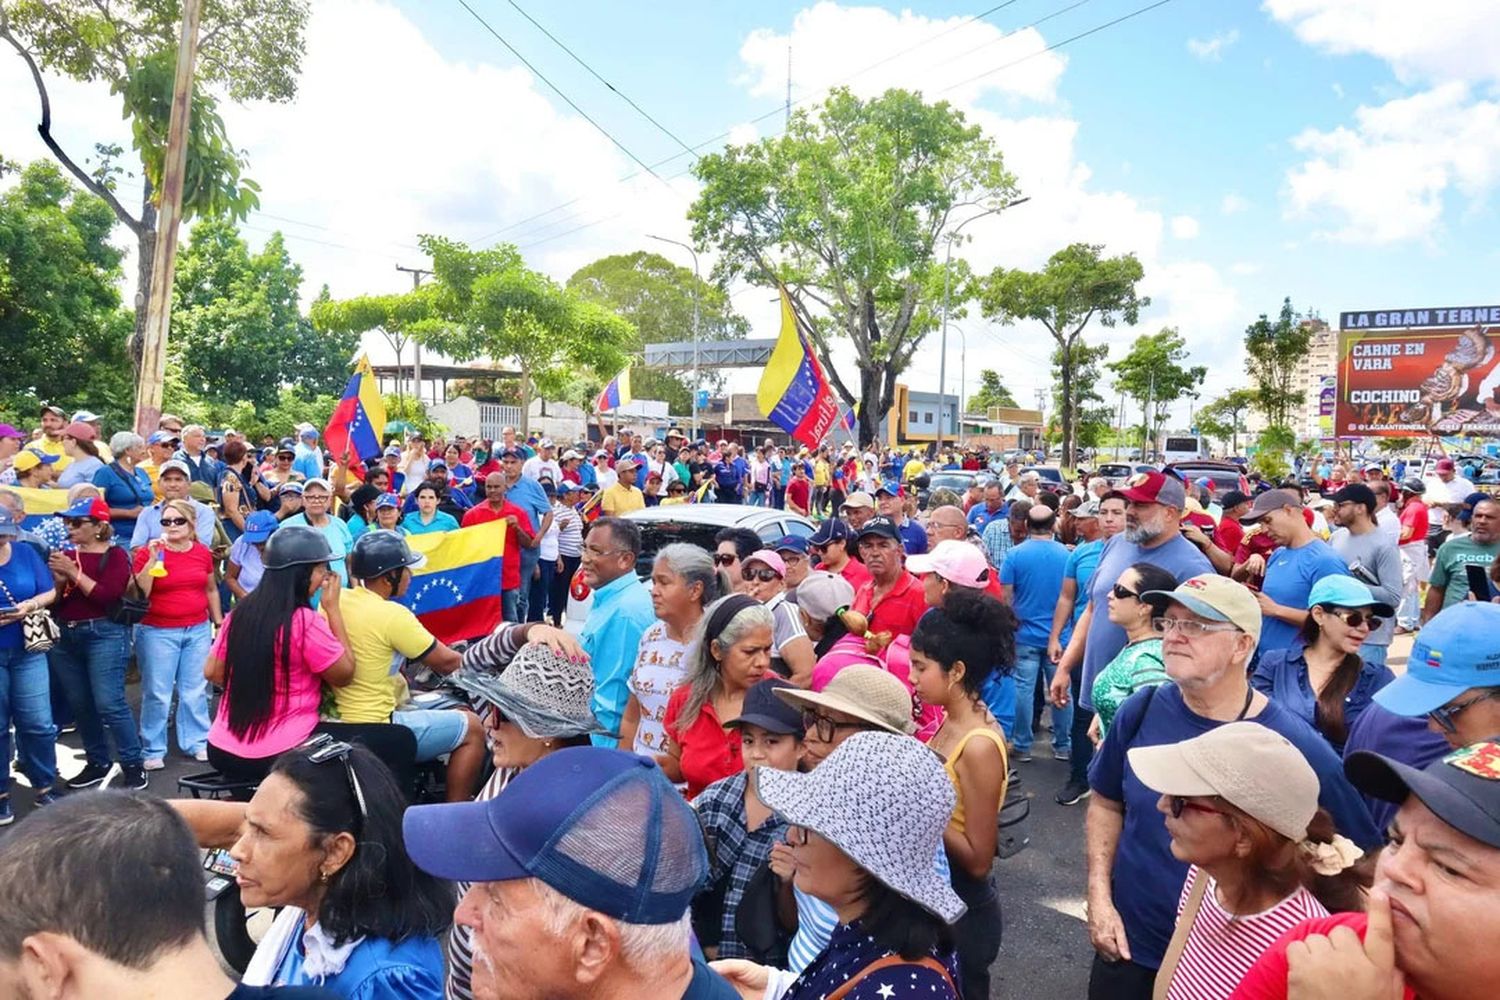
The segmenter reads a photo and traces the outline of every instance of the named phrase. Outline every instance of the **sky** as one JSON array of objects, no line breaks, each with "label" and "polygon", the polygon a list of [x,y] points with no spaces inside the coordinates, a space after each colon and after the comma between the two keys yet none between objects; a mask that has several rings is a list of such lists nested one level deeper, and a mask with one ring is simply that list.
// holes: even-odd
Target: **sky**
[{"label": "sky", "polygon": [[[513,241],[531,264],[560,280],[598,257],[649,248],[690,266],[688,252],[646,234],[688,241],[687,209],[698,191],[685,145],[703,152],[778,134],[789,84],[795,106],[815,106],[835,83],[868,97],[901,86],[953,104],[994,139],[1029,202],[967,227],[965,253],[974,269],[1041,267],[1051,253],[1076,240],[1139,255],[1152,304],[1135,327],[1091,327],[1085,336],[1122,356],[1135,336],[1175,325],[1208,373],[1202,401],[1243,383],[1243,328],[1289,296],[1296,308],[1334,319],[1341,310],[1487,304],[1500,299],[1495,194],[1500,180],[1500,11],[1491,0],[1264,0],[1118,0],[979,0],[896,5],[668,0],[636,5],[600,0],[314,0],[297,100],[286,105],[225,105],[222,115],[262,189],[261,208],[242,227],[253,245],[279,230],[306,274],[305,297],[328,283],[335,298],[411,287],[396,265],[421,265],[417,235],[434,232],[479,246]],[[974,309],[950,328],[946,392],[975,391],[982,368],[996,368],[1024,406],[1050,389],[1050,340],[1040,327],[990,324]],[[51,79],[55,135],[78,156],[100,141],[130,142],[107,87]],[[23,161],[47,155],[35,133],[37,98],[19,59],[0,51],[0,155]],[[777,306],[764,289],[734,288],[733,301],[760,337],[775,335]],[[938,391],[940,346],[935,334],[903,379],[915,389]],[[737,372],[730,385],[751,391],[757,373]]]}]

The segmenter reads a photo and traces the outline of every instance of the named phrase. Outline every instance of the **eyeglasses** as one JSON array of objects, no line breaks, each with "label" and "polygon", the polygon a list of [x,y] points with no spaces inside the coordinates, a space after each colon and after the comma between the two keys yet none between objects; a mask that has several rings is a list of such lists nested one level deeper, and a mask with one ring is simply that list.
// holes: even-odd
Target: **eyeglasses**
[{"label": "eyeglasses", "polygon": [[1460,702],[1438,708],[1427,713],[1428,718],[1435,722],[1445,733],[1457,735],[1456,717],[1468,708],[1480,702],[1487,700],[1500,700],[1500,689],[1488,689],[1482,693]]},{"label": "eyeglasses", "polygon": [[1152,619],[1152,628],[1157,634],[1166,635],[1175,630],[1189,638],[1196,638],[1208,633],[1217,632],[1240,631],[1237,626],[1228,623],[1220,624],[1199,622],[1193,619],[1162,617]]},{"label": "eyeglasses", "polygon": [[180,517],[170,518],[164,517],[160,519],[160,523],[163,527],[167,527],[187,525],[189,522],[186,518]]},{"label": "eyeglasses", "polygon": [[824,544],[811,544],[810,542],[809,547],[810,552],[821,556],[827,552],[830,543]]},{"label": "eyeglasses", "polygon": [[359,827],[355,834],[361,833],[368,820],[368,811],[363,790],[350,758],[353,748],[352,744],[336,740],[325,732],[314,736],[303,744],[302,749],[307,751],[308,760],[316,765],[337,759],[343,763],[351,794],[357,808]]},{"label": "eyeglasses", "polygon": [[1140,600],[1140,594],[1136,592],[1132,591],[1117,583],[1112,588],[1112,593],[1115,598],[1119,600],[1133,599]]},{"label": "eyeglasses", "polygon": [[587,554],[595,558],[604,558],[612,555],[616,555],[628,551],[623,549],[609,549],[605,550],[585,545],[583,550]]},{"label": "eyeglasses", "polygon": [[734,554],[716,553],[713,558],[716,566],[727,567],[732,565],[738,561],[738,555]]},{"label": "eyeglasses", "polygon": [[1208,805],[1192,801],[1182,796],[1169,796],[1169,803],[1170,814],[1175,819],[1179,819],[1184,811],[1193,811],[1205,813],[1223,815],[1223,811]]},{"label": "eyeglasses", "polygon": [[866,723],[858,722],[839,722],[828,716],[811,711],[804,711],[802,718],[804,731],[814,733],[818,739],[824,742],[830,742],[837,731],[842,729],[863,730],[875,728]]},{"label": "eyeglasses", "polygon": [[760,582],[767,583],[779,578],[780,574],[769,568],[760,569],[744,568],[741,572],[742,579],[747,582],[758,580]]},{"label": "eyeglasses", "polygon": [[1376,630],[1384,623],[1384,619],[1369,612],[1357,610],[1348,610],[1340,611],[1329,608],[1324,608],[1328,613],[1341,620],[1350,628],[1358,628],[1362,625],[1367,625],[1370,630]]}]

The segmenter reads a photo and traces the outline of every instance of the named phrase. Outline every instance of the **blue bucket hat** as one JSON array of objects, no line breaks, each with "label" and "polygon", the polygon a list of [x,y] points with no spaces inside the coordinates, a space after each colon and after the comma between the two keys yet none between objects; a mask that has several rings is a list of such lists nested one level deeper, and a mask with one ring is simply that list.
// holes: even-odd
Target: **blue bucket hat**
[{"label": "blue bucket hat", "polygon": [[1406,672],[1374,694],[1374,700],[1385,709],[1402,716],[1424,716],[1471,688],[1500,687],[1500,644],[1495,643],[1495,636],[1500,635],[1500,606],[1486,602],[1464,602],[1449,607],[1430,620],[1417,635],[1408,659]]}]

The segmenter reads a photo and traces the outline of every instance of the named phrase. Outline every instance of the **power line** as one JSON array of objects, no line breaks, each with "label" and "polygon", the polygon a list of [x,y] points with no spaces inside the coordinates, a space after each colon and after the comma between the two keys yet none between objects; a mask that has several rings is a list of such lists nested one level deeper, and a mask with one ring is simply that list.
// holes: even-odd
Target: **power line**
[{"label": "power line", "polygon": [[578,114],[632,160],[653,177],[662,180],[652,167],[647,164],[586,112],[563,91],[529,61],[465,0],[456,1],[497,40],[537,77],[562,99]]},{"label": "power line", "polygon": [[674,133],[613,84],[598,73],[590,65],[534,18],[514,0],[507,0],[510,6],[560,48],[594,78],[619,97],[652,125],[679,145],[690,156],[696,158],[697,153]]}]

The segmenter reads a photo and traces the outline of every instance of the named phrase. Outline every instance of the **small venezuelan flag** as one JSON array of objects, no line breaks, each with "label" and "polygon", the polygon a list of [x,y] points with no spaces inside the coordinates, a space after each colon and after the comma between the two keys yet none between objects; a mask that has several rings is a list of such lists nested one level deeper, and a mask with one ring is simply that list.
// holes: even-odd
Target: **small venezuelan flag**
[{"label": "small venezuelan flag", "polygon": [[386,424],[386,413],[376,379],[367,356],[361,355],[341,398],[332,415],[324,433],[324,439],[331,454],[337,458],[352,450],[361,461],[379,457],[382,452],[381,438]]},{"label": "small venezuelan flag", "polygon": [[595,405],[596,412],[601,413],[627,405],[632,401],[630,378],[630,367],[627,366],[606,386],[597,399]]}]

